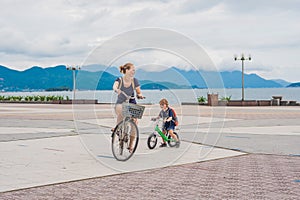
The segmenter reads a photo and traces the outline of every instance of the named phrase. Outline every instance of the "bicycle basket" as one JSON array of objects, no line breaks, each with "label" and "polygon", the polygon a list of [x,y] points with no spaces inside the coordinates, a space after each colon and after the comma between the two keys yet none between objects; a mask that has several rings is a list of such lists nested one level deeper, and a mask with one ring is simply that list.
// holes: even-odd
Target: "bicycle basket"
[{"label": "bicycle basket", "polygon": [[127,103],[123,103],[122,106],[122,113],[124,117],[131,117],[140,119],[142,118],[145,107],[146,106],[143,106],[135,104]]}]

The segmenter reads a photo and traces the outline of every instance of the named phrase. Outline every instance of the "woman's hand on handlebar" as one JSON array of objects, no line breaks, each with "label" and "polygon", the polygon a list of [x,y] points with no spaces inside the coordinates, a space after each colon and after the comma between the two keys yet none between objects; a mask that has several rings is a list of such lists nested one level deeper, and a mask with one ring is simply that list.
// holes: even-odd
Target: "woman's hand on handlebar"
[{"label": "woman's hand on handlebar", "polygon": [[141,95],[138,95],[137,93],[136,97],[137,95],[137,99],[144,99],[147,98]]},{"label": "woman's hand on handlebar", "polygon": [[116,89],[115,92],[119,95],[123,92],[119,89]]}]

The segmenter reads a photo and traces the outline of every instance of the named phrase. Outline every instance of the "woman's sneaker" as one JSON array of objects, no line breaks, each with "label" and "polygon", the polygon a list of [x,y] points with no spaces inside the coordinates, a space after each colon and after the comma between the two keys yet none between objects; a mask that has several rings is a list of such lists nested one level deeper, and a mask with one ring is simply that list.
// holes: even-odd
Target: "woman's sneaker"
[{"label": "woman's sneaker", "polygon": [[176,148],[179,148],[180,146],[180,141],[177,141],[176,144]]},{"label": "woman's sneaker", "polygon": [[167,144],[165,143],[161,143],[159,147],[167,147]]}]

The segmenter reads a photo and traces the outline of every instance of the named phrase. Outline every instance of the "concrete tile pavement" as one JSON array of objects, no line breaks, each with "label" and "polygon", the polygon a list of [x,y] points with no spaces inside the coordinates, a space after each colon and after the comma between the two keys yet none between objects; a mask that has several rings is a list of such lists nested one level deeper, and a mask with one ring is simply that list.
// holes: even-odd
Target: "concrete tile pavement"
[{"label": "concrete tile pavement", "polygon": [[193,163],[149,170],[128,173],[111,176],[102,177],[32,188],[10,192],[0,193],[0,198],[9,200],[34,199],[68,199],[72,200],[81,199],[117,199],[176,199],[262,199],[287,199],[294,200],[299,199],[300,190],[299,183],[300,172],[299,170],[300,158],[296,157],[272,155],[252,154],[246,154],[246,155],[202,162]]},{"label": "concrete tile pavement", "polygon": [[[299,194],[299,190],[295,189],[299,184],[299,159],[300,151],[299,146],[295,146],[299,137],[297,130],[297,122],[300,118],[299,109],[258,108],[226,108],[224,113],[224,108],[200,107],[200,111],[193,106],[185,106],[180,108],[185,120],[181,121],[180,135],[184,141],[180,150],[170,148],[162,150],[149,151],[144,144],[149,131],[149,118],[152,114],[151,106],[147,106],[148,111],[140,124],[142,133],[139,148],[134,157],[126,163],[114,161],[110,152],[109,141],[109,134],[103,134],[110,128],[112,113],[109,105],[98,105],[91,115],[84,106],[79,112],[85,114],[79,117],[75,125],[79,131],[79,135],[66,136],[64,131],[74,129],[72,122],[72,107],[64,106],[60,107],[47,105],[43,111],[43,106],[34,107],[18,105],[22,112],[5,105],[5,113],[0,112],[0,125],[14,135],[13,125],[7,125],[8,120],[15,120],[16,124],[28,131],[33,126],[41,131],[48,132],[52,129],[57,132],[53,138],[49,134],[43,138],[36,139],[34,134],[27,138],[20,140],[1,142],[1,189],[0,199],[83,199],[129,199],[139,197],[143,199],[156,199],[165,197],[163,190],[155,184],[161,183],[161,179],[166,180],[170,186],[168,199],[242,199],[246,197],[273,199],[276,193],[280,197],[278,192],[272,192],[273,189],[280,191],[288,191],[281,194],[282,199],[292,199]],[[274,139],[279,127],[285,130],[284,134],[287,138],[286,142],[292,147],[282,154],[288,155],[291,151],[293,156],[281,156],[261,154],[253,154],[223,159],[219,159],[244,154],[230,149],[237,148],[240,143],[245,147],[251,146],[253,150],[261,147],[254,144],[252,139],[245,139],[245,137],[251,138],[255,135],[260,135],[262,144],[266,146],[264,151],[277,147],[282,141],[279,137],[274,144],[265,145],[270,138],[266,137],[264,131]],[[270,175],[265,184],[276,186],[266,189],[263,178],[266,173]],[[48,129],[43,125],[44,130],[36,124],[37,120],[46,122]],[[13,189],[33,187],[35,188],[9,192],[5,192]],[[174,178],[167,176],[165,171],[175,172]],[[289,178],[279,184],[278,181],[288,175]],[[261,190],[254,186],[258,180]],[[54,184],[49,186],[35,187],[44,184]],[[244,181],[245,175],[250,177],[249,181]],[[116,192],[114,188],[121,188],[121,192]],[[246,168],[251,171],[250,175],[246,172]],[[58,125],[62,120],[67,123]],[[237,138],[227,137],[234,134]],[[66,181],[71,183],[55,184]],[[27,122],[22,125],[22,119]],[[217,145],[222,148],[212,148]],[[261,128],[256,129],[257,123]],[[202,161],[211,159],[216,161]],[[243,188],[257,188],[248,190]],[[2,131],[0,136],[6,133]],[[209,145],[204,146],[198,143]]]},{"label": "concrete tile pavement", "polygon": [[0,192],[43,185],[58,183],[117,174],[127,172],[138,171],[188,163],[233,156],[240,155],[244,153],[215,148],[208,148],[204,146],[182,142],[180,149],[169,148],[163,149],[148,150],[146,146],[146,136],[140,137],[140,145],[133,158],[125,163],[116,161],[112,156],[109,141],[105,140],[103,136],[88,135],[91,140],[96,144],[92,148],[91,144],[87,147],[82,143],[82,139],[78,136],[68,136],[29,140],[23,140],[1,143],[1,159],[0,172],[1,176],[0,185]]}]

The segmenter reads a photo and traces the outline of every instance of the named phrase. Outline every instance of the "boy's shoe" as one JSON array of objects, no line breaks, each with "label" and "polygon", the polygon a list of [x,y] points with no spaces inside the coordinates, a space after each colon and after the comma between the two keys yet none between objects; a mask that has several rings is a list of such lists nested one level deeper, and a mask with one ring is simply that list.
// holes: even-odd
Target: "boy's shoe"
[{"label": "boy's shoe", "polygon": [[176,148],[179,148],[180,146],[180,141],[177,141],[176,144]]},{"label": "boy's shoe", "polygon": [[161,143],[159,147],[167,147],[167,144],[165,143]]}]

